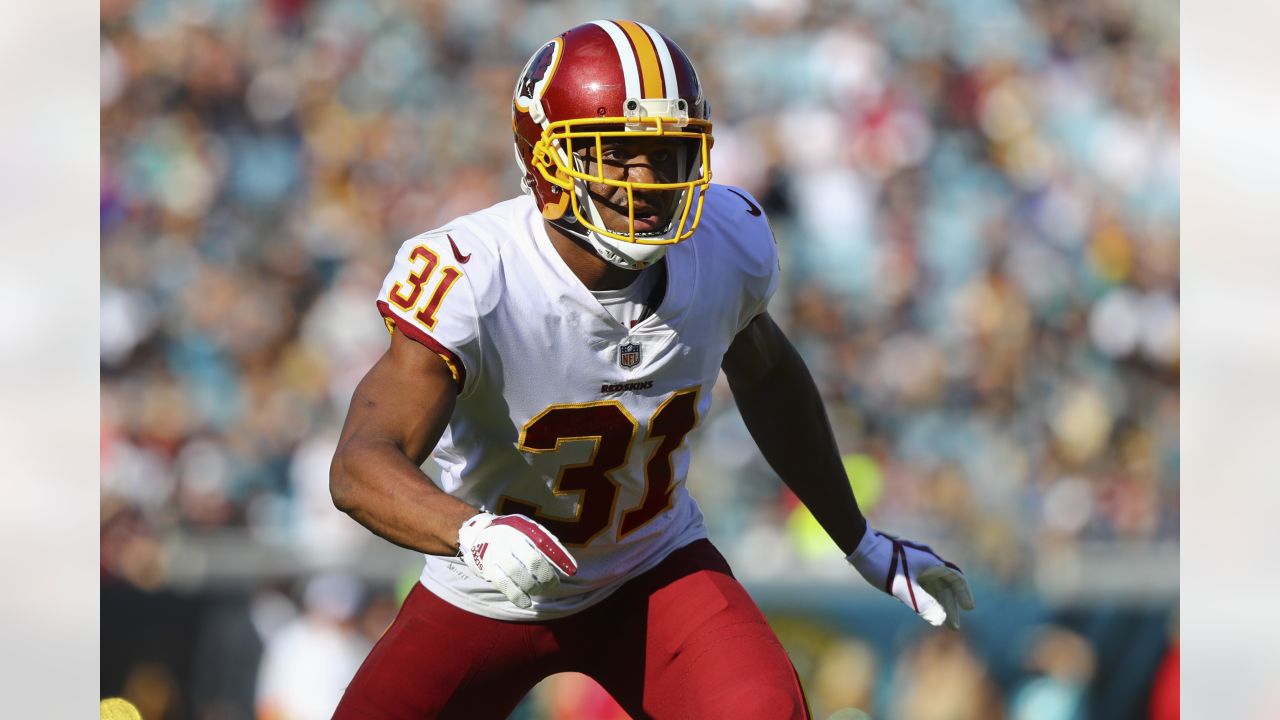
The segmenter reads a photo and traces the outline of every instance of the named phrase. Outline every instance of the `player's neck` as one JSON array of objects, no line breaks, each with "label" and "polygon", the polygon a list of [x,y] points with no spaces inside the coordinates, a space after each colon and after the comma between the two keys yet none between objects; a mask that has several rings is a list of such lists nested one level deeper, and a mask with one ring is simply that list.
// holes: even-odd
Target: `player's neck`
[{"label": "player's neck", "polygon": [[635,280],[637,272],[620,268],[606,261],[583,243],[567,235],[550,223],[544,223],[550,241],[566,264],[588,290],[594,291],[619,289],[628,286]]}]

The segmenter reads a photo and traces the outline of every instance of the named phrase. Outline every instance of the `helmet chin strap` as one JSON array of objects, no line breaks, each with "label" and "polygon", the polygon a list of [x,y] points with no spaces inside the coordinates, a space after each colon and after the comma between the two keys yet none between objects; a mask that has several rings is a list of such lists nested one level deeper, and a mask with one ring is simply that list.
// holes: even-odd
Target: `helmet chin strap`
[{"label": "helmet chin strap", "polygon": [[659,261],[665,254],[666,246],[636,246],[649,251],[646,258],[642,260],[632,258],[622,253],[603,238],[594,232],[584,229],[571,214],[562,218],[548,222],[580,245],[590,250],[610,264],[623,269],[636,271],[641,270]]},{"label": "helmet chin strap", "polygon": [[[585,243],[594,253],[614,266],[624,269],[635,271],[641,270],[657,262],[665,255],[666,245],[641,245],[613,240],[582,226],[572,213],[566,213],[561,219],[551,222],[556,227],[581,243]],[[600,227],[604,227],[605,223],[585,183],[578,181],[574,181],[579,197],[579,206],[585,208],[590,218],[590,222]],[[636,258],[631,251],[631,245],[635,247]]]}]

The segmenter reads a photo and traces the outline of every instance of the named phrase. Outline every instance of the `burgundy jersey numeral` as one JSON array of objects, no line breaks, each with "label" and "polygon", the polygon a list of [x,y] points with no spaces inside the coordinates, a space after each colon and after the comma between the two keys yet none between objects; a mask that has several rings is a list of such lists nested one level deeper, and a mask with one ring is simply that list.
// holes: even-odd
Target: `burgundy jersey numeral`
[{"label": "burgundy jersey numeral", "polygon": [[410,289],[406,295],[404,284],[397,282],[392,288],[388,298],[403,310],[409,310],[415,307],[421,295],[425,283],[439,263],[439,256],[430,249],[423,245],[418,245],[409,253],[409,262],[414,263],[423,260],[423,265],[416,270],[411,272],[407,280]]},{"label": "burgundy jersey numeral", "polygon": [[441,271],[442,278],[439,284],[423,309],[416,313],[416,317],[429,329],[433,329],[437,321],[436,314],[444,298],[462,274],[459,270],[453,267],[446,267]]},{"label": "burgundy jersey numeral", "polygon": [[[403,310],[411,310],[418,305],[425,285],[432,277],[440,261],[439,255],[424,245],[418,245],[409,253],[409,262],[416,264],[420,262],[421,266],[411,272],[405,282],[395,282],[388,295],[389,300]],[[436,314],[446,295],[462,275],[461,271],[455,267],[446,267],[441,270],[441,280],[423,308],[416,313],[416,318],[428,329],[434,329],[437,322]]]},{"label": "burgundy jersey numeral", "polygon": [[[566,518],[543,515],[539,506],[508,496],[502,498],[497,511],[501,514],[523,514],[542,524],[566,545],[587,545],[610,526],[620,487],[609,475],[627,463],[639,424],[618,401],[610,400],[581,405],[554,405],[533,418],[522,430],[518,446],[522,451],[539,453],[557,450],[564,441],[593,440],[595,445],[589,462],[562,467],[552,491],[558,494],[579,494],[577,517]],[[699,387],[676,392],[662,404],[651,418],[646,440],[661,438],[645,466],[645,492],[640,504],[622,513],[616,536],[621,538],[645,525],[670,506],[674,472],[671,457],[698,422],[696,407]]]},{"label": "burgundy jersey numeral", "polygon": [[673,452],[681,446],[686,436],[697,424],[697,388],[678,392],[662,404],[652,417],[649,427],[648,438],[662,437],[662,441],[654,450],[645,467],[646,491],[641,504],[622,515],[618,537],[623,537],[646,524],[670,506],[674,471],[671,460]]},{"label": "burgundy jersey numeral", "polygon": [[556,493],[580,493],[579,511],[576,518],[568,519],[543,516],[539,507],[505,496],[498,510],[502,514],[523,514],[539,522],[564,543],[584,546],[608,527],[618,492],[618,484],[609,477],[609,473],[625,464],[637,423],[618,402],[609,401],[604,403],[582,406],[553,406],[537,416],[524,427],[519,444],[521,450],[538,453],[556,450],[563,441],[593,439],[596,445],[588,463],[562,467],[554,489]]}]

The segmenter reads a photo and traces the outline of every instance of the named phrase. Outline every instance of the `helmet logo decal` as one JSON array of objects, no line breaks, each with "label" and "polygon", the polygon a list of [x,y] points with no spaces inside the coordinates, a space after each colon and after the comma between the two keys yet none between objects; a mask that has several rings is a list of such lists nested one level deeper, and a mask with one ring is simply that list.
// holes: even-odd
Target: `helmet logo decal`
[{"label": "helmet logo decal", "polygon": [[[547,85],[551,81],[560,58],[563,41],[558,37],[546,44],[529,59],[517,82],[514,102],[517,108],[524,112],[542,116],[541,100]],[[542,118],[534,117],[535,121],[541,122]],[[535,107],[539,110],[536,114],[532,111]]]}]

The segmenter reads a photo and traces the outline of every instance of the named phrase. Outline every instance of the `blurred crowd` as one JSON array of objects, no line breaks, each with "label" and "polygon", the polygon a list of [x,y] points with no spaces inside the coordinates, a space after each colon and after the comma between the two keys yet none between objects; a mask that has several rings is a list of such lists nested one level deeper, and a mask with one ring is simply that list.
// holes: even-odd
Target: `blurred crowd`
[{"label": "blurred crowd", "polygon": [[[761,200],[777,233],[786,278],[770,310],[804,354],[823,392],[852,480],[875,524],[944,545],[970,571],[1015,587],[1044,553],[1085,543],[1163,543],[1178,535],[1179,261],[1179,68],[1177,12],[1158,0],[727,0],[692,3],[337,0],[103,0],[101,7],[101,303],[102,557],[104,581],[163,587],[163,540],[236,529],[338,559],[368,536],[328,503],[327,468],[351,391],[389,341],[372,300],[401,240],[519,192],[511,148],[510,99],[516,74],[534,48],[570,25],[598,17],[634,17],[672,36],[696,62],[712,105],[714,180],[746,187]],[[807,516],[758,456],[723,386],[695,439],[690,485],[726,555],[772,553],[765,569],[832,557]]]}]

